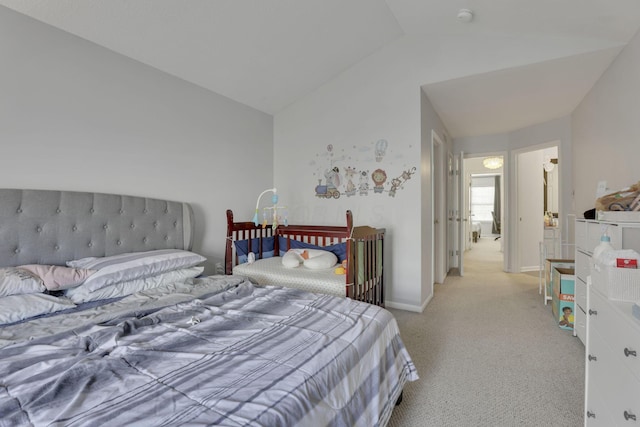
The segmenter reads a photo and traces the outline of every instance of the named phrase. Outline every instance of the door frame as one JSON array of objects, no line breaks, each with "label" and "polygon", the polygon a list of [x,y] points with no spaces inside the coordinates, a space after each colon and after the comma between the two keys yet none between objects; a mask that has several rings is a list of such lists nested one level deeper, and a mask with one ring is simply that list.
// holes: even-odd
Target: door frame
[{"label": "door frame", "polygon": [[[501,183],[502,201],[502,212],[501,223],[503,259],[503,271],[508,272],[513,272],[513,255],[510,251],[509,248],[518,246],[512,246],[512,234],[510,225],[511,212],[517,212],[510,205],[515,196],[514,192],[518,189],[514,182],[516,175],[514,174],[512,165],[515,160],[514,152],[504,151],[495,151],[493,152],[476,152],[464,154],[460,153],[462,163],[465,158],[472,158],[485,157],[502,156],[503,160],[503,167]],[[465,179],[462,176],[458,193],[469,191],[465,187],[464,183]],[[469,208],[464,197],[462,197],[461,205],[461,209],[468,211]],[[461,259],[463,258],[463,254],[461,254]]]},{"label": "door frame", "polygon": [[[505,186],[507,180],[506,171],[507,155],[499,153],[489,155],[485,154],[478,154],[474,153],[466,155],[463,161],[467,162],[471,160],[480,159],[488,157],[499,156],[503,157],[503,166],[500,173],[500,186],[501,208],[499,213],[501,224],[501,243],[503,249],[506,241],[505,230],[505,226],[507,215],[507,191]],[[468,164],[465,165],[464,190],[465,194],[463,206],[463,210],[465,218],[465,251],[472,246],[467,245],[470,233],[472,223],[471,212],[471,202],[470,198],[471,186],[471,179],[473,175],[495,175],[492,171],[487,169],[486,172],[469,171]],[[502,250],[503,256],[503,270],[506,271],[506,261],[507,253],[504,249]]]},{"label": "door frame", "polygon": [[458,240],[456,245],[457,247],[457,254],[459,266],[459,275],[464,277],[464,257],[466,234],[465,235],[466,227],[466,222],[467,220],[465,212],[466,209],[465,204],[465,194],[466,190],[465,185],[465,181],[464,152],[460,152],[459,157],[456,163],[458,168],[457,173],[458,198],[457,203],[457,219],[456,217],[458,231],[457,234]]},{"label": "door frame", "polygon": [[446,256],[447,260],[447,272],[458,268],[458,259],[455,255],[457,238],[457,229],[455,221],[455,206],[457,198],[457,194],[455,177],[456,171],[456,157],[450,150],[447,155],[447,252]]},{"label": "door frame", "polygon": [[445,147],[443,141],[433,129],[431,132],[431,164],[432,178],[431,182],[432,206],[432,216],[433,220],[432,225],[432,259],[433,283],[444,283],[448,269],[447,267],[446,220],[446,193],[447,186],[445,160]]}]

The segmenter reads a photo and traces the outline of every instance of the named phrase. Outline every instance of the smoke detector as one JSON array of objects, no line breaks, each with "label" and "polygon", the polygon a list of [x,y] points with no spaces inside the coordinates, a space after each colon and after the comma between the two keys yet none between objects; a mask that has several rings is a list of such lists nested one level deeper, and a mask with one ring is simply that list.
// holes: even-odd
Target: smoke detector
[{"label": "smoke detector", "polygon": [[471,22],[473,19],[473,13],[474,12],[469,9],[460,9],[458,13],[457,18],[460,22],[467,23]]}]

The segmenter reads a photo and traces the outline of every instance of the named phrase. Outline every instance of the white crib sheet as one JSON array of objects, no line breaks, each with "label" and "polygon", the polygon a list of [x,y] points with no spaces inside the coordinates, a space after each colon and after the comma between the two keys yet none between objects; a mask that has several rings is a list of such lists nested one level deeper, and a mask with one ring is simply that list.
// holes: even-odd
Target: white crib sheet
[{"label": "white crib sheet", "polygon": [[258,260],[251,264],[246,263],[237,265],[233,269],[233,274],[245,276],[256,283],[262,285],[273,285],[301,289],[306,291],[344,297],[346,294],[346,279],[344,274],[335,274],[335,267],[327,269],[313,270],[302,266],[295,268],[287,268],[282,265],[281,257],[270,258]]}]

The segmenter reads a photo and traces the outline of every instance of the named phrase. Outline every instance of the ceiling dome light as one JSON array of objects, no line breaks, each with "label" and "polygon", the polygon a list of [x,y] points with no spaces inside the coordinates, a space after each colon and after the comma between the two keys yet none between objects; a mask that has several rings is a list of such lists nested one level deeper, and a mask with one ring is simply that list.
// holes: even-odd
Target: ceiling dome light
[{"label": "ceiling dome light", "polygon": [[472,21],[474,16],[472,11],[469,9],[460,9],[458,13],[457,18],[460,22],[467,23],[471,22]]},{"label": "ceiling dome light", "polygon": [[492,170],[501,168],[503,165],[503,159],[500,155],[500,157],[488,157],[483,160],[483,166],[488,169]]}]

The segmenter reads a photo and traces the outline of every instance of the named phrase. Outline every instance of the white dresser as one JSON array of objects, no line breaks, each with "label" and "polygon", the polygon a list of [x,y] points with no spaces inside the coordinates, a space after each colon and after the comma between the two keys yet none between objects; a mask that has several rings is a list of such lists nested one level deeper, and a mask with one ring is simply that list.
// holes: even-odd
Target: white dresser
[{"label": "white dresser", "polygon": [[640,223],[619,223],[578,219],[576,223],[576,234],[575,333],[585,344],[585,426],[640,426],[640,321],[632,315],[632,303],[624,303],[611,300],[594,286],[587,283],[590,272],[590,260],[593,250],[598,244],[605,228],[611,239],[612,246],[617,249],[634,249],[640,253]]}]

